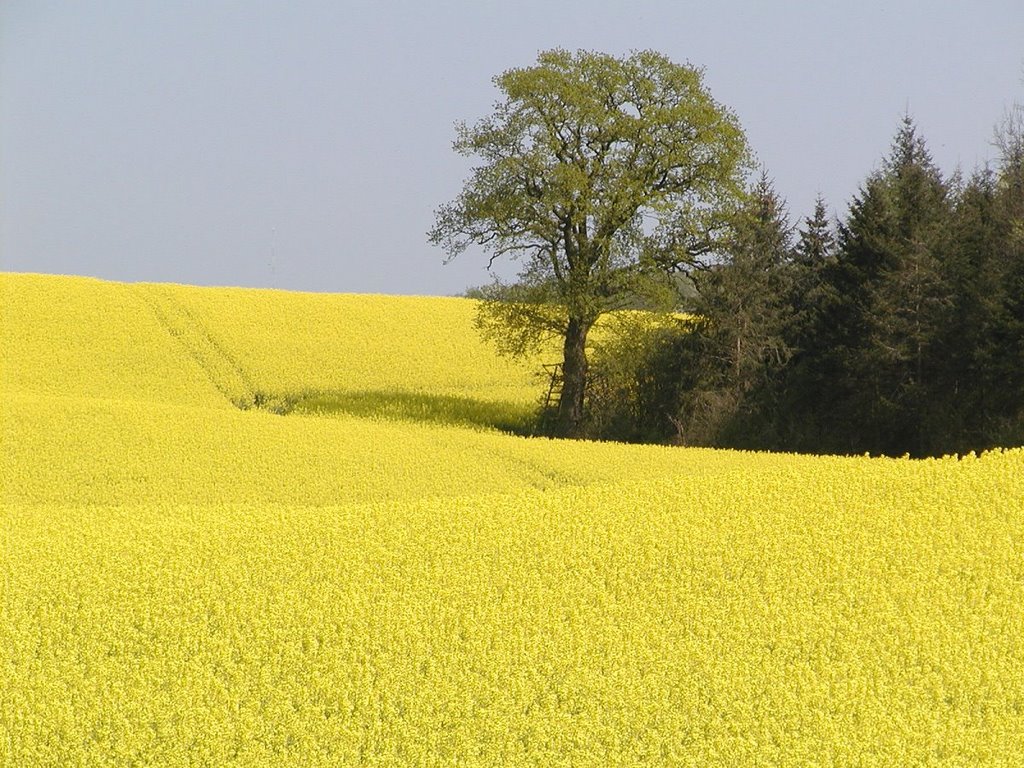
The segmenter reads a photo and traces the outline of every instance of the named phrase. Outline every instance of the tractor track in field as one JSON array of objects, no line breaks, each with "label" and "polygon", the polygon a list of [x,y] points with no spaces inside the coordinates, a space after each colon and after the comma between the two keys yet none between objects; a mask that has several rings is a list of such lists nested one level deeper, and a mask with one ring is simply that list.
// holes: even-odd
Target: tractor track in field
[{"label": "tractor track in field", "polygon": [[237,360],[216,341],[206,327],[169,291],[160,285],[140,284],[135,287],[135,293],[150,309],[159,323],[196,363],[203,371],[217,390],[239,409],[246,410],[260,405],[261,396],[253,381]]}]

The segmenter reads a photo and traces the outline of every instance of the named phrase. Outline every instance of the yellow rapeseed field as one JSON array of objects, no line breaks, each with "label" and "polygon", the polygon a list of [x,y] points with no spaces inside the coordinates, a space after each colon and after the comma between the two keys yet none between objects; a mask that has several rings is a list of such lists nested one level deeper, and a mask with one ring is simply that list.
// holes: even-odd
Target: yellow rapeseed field
[{"label": "yellow rapeseed field", "polygon": [[540,395],[532,364],[500,361],[473,335],[471,302],[465,300],[324,295],[110,283],[86,279],[0,274],[0,766],[665,766],[1016,766],[1024,764],[1024,448],[925,461],[783,455],[526,439],[484,429],[338,413],[277,415],[254,406],[253,397],[319,393],[407,393],[528,406]]},{"label": "yellow rapeseed field", "polygon": [[515,364],[499,357],[481,342],[472,325],[474,302],[463,299],[337,294],[316,294],[246,289],[208,289],[173,285],[144,285],[136,288],[152,299],[175,307],[197,328],[201,328],[237,362],[255,386],[269,393],[380,391],[426,392],[433,395],[466,396],[487,400],[534,401],[538,395],[532,363]]}]

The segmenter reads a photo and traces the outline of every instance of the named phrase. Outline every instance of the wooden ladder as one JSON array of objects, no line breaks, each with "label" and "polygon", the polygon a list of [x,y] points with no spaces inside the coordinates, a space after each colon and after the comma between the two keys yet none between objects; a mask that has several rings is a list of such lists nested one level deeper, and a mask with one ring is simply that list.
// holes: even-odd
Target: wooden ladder
[{"label": "wooden ladder", "polygon": [[549,386],[545,396],[539,425],[540,431],[546,431],[556,414],[562,392],[563,384],[562,363],[544,364],[542,366],[549,377]]}]

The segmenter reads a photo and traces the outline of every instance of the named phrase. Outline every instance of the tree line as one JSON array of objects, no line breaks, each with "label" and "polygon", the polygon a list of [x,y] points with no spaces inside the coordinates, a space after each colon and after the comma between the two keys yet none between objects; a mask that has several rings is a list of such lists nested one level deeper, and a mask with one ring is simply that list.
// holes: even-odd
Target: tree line
[{"label": "tree line", "polygon": [[691,271],[695,293],[687,303],[688,319],[610,344],[596,363],[607,384],[593,399],[591,413],[594,436],[752,449],[923,456],[1024,444],[1024,110],[1016,108],[997,130],[998,158],[994,166],[944,179],[913,120],[906,116],[880,169],[868,176],[840,222],[831,221],[819,197],[813,214],[794,227],[769,177],[763,173],[738,210],[717,261]]},{"label": "tree line", "polygon": [[[592,52],[541,52],[535,66],[509,70],[494,80],[504,96],[492,115],[473,125],[459,124],[455,151],[480,160],[455,201],[439,208],[429,238],[453,258],[472,246],[521,264],[518,280],[480,288],[479,328],[504,354],[523,355],[554,338],[563,349],[561,396],[550,423],[553,435],[745,448],[819,452],[929,455],[1024,443],[1024,108],[1012,110],[997,131],[998,158],[993,166],[945,179],[911,118],[905,118],[881,167],[868,176],[841,221],[831,221],[821,198],[812,215],[794,226],[767,173],[748,186],[753,157],[734,113],[711,98],[698,69],[647,50],[622,58]],[[590,331],[608,316],[634,319],[596,341]],[[647,315],[614,314],[629,307],[663,313],[657,323]]]}]

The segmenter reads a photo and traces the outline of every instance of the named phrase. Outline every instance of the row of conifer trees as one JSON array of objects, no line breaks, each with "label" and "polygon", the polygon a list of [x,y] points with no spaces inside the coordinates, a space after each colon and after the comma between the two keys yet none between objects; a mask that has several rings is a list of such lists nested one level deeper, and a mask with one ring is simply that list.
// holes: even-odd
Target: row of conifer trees
[{"label": "row of conifer trees", "polygon": [[719,260],[693,273],[694,294],[687,309],[693,317],[680,329],[663,328],[607,346],[593,361],[594,385],[588,408],[594,436],[647,441],[675,440],[692,445],[817,452],[932,455],[1024,443],[1024,110],[1011,111],[997,131],[998,158],[992,167],[944,178],[913,121],[905,118],[881,167],[868,177],[840,221],[831,220],[820,197],[813,214],[794,227],[768,176],[763,174],[738,217]]}]

